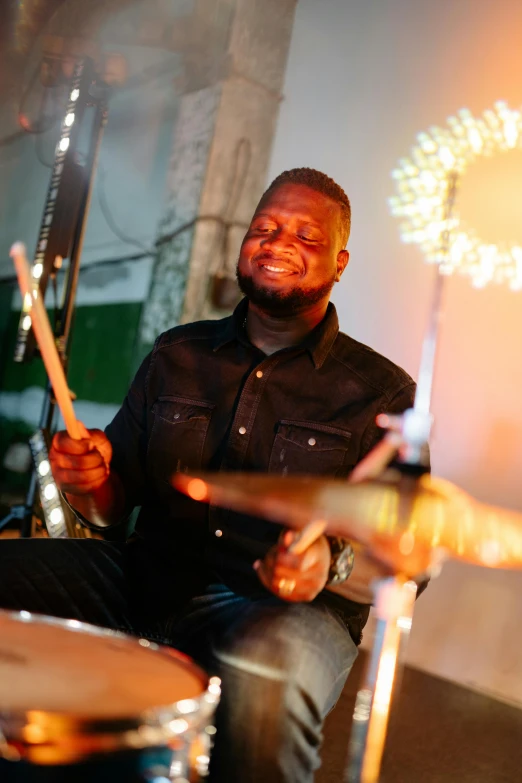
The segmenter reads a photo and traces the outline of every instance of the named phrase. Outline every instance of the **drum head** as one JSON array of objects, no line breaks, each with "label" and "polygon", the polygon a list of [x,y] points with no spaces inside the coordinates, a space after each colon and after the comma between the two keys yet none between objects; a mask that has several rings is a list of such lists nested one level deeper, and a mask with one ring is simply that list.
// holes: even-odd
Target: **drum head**
[{"label": "drum head", "polygon": [[134,717],[151,709],[170,705],[185,699],[198,699],[206,689],[208,677],[185,656],[142,639],[137,639],[77,622],[32,615],[26,612],[16,613],[0,612],[0,715],[38,711],[66,713],[71,718],[101,720]]}]

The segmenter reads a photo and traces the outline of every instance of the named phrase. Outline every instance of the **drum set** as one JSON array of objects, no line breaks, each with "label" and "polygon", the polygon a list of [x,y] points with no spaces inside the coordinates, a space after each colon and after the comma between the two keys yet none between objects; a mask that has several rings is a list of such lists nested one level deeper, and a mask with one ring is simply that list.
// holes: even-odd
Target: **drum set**
[{"label": "drum set", "polygon": [[[370,565],[357,586],[356,569],[346,583],[334,591],[358,601],[357,588],[369,591],[377,621],[372,653],[354,709],[345,783],[378,783],[401,645],[411,628],[418,581],[436,574],[445,558],[453,558],[491,568],[522,568],[522,514],[479,503],[453,484],[429,475],[425,454],[431,426],[430,406],[443,281],[437,270],[431,318],[424,343],[415,406],[400,417],[385,417],[389,435],[356,469],[349,481],[325,480],[309,476],[280,476],[224,473],[190,476],[179,472],[173,479],[174,486],[194,499],[254,515],[299,531],[314,529],[353,541],[357,559]],[[220,679],[208,676],[186,657],[144,639],[136,639],[69,620],[0,612],[0,780],[4,783],[56,783],[64,781],[110,783],[192,783],[206,776],[214,728],[211,720],[220,696]],[[34,329],[61,409],[60,390],[70,437],[79,437],[65,379],[58,369],[52,372],[54,344]],[[13,252],[23,294],[31,296],[23,251]],[[448,224],[456,188],[456,177],[449,176],[446,220]],[[31,314],[45,326],[45,312],[38,313],[38,299]],[[399,464],[392,469],[385,469],[399,446]],[[443,237],[442,258],[449,249],[448,234]]]},{"label": "drum set", "polygon": [[5,783],[118,783],[195,783],[206,776],[214,728],[212,720],[221,689],[219,677],[209,677],[186,656],[145,639],[135,639],[118,632],[102,629],[72,620],[62,620],[24,612],[0,612],[0,780]]}]

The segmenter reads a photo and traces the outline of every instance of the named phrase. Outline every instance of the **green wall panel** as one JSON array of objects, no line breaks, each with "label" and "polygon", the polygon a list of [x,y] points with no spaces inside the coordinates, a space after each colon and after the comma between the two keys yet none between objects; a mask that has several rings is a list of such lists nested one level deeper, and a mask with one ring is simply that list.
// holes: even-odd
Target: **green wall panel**
[{"label": "green wall panel", "polygon": [[[140,302],[77,307],[75,317],[69,367],[69,385],[79,399],[102,403],[118,404],[122,401],[138,364],[144,354],[136,338],[142,306]],[[9,317],[0,355],[0,391],[20,391],[31,386],[45,386],[45,373],[40,358],[26,364],[16,364],[12,358],[18,326],[19,313],[12,311]]]}]

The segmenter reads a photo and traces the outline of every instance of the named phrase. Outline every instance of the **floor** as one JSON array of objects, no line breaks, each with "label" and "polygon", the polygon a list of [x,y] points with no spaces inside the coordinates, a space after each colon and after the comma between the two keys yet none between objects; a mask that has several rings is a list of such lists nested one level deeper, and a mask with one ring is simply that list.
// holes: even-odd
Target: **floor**
[{"label": "floor", "polygon": [[[522,781],[522,710],[507,705],[412,668],[405,668],[402,677],[402,684],[392,714],[380,781],[384,783],[513,783]],[[349,728],[358,684],[366,658],[364,652],[357,661],[338,704],[327,720],[323,753],[323,766],[316,778],[316,783],[341,783],[348,744]]]}]

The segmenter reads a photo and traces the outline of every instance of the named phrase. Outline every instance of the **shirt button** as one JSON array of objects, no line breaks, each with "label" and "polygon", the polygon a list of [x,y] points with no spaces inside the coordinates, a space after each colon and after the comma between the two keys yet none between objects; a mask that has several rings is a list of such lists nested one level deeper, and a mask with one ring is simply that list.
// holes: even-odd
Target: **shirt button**
[{"label": "shirt button", "polygon": [[316,445],[316,439],[312,437],[312,438],[309,439],[308,442],[309,445],[312,446]]},{"label": "shirt button", "polygon": [[218,529],[216,529],[215,532],[215,536],[219,538],[222,537],[223,533],[222,530]]},{"label": "shirt button", "polygon": [[244,435],[246,432],[246,428],[243,426],[241,426],[238,431],[239,431],[239,434]]},{"label": "shirt button", "polygon": [[256,377],[258,378],[262,378],[263,376],[263,372],[261,371],[257,371],[256,373]]}]

